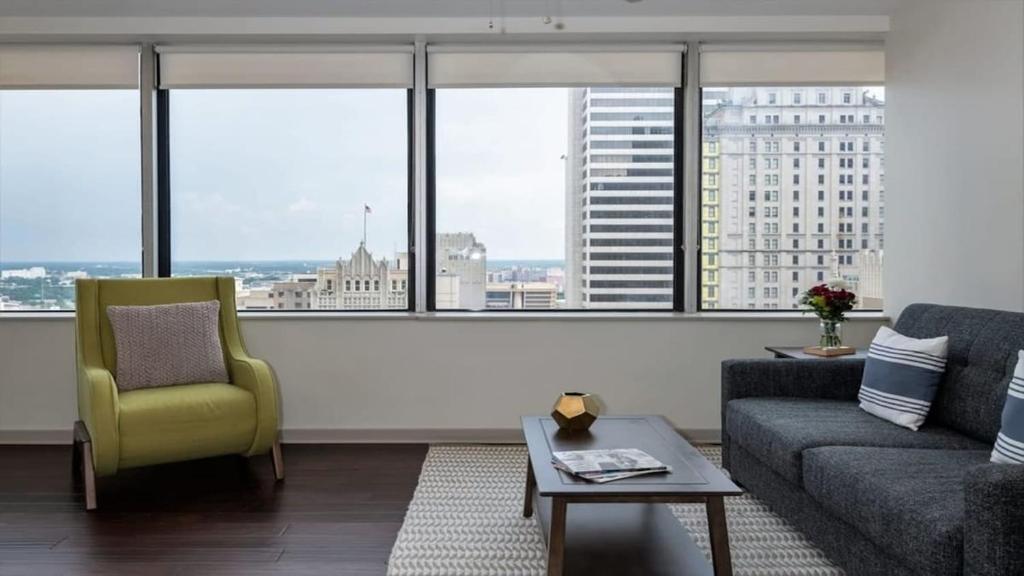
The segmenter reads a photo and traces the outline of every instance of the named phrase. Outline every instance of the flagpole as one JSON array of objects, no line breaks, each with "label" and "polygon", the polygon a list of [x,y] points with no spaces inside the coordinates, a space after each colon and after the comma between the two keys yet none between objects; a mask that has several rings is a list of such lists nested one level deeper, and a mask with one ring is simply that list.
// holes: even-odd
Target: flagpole
[{"label": "flagpole", "polygon": [[363,242],[362,242],[365,248],[366,242],[366,217],[367,213],[366,208],[364,203],[363,218]]}]

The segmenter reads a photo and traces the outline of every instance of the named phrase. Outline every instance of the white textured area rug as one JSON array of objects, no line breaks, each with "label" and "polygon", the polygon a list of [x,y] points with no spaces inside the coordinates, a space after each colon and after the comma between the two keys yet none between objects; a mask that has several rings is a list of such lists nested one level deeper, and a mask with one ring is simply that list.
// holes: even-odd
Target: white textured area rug
[{"label": "white textured area rug", "polygon": [[[522,518],[522,510],[527,454],[524,446],[436,445],[430,448],[413,498],[389,560],[388,576],[544,576],[546,564],[546,551],[541,529],[535,518]],[[800,533],[751,495],[725,499],[734,573],[739,576],[842,576],[842,572]],[[706,513],[703,505],[671,505],[675,515],[710,559]],[[716,465],[720,465],[720,448],[701,446],[700,450]]]}]

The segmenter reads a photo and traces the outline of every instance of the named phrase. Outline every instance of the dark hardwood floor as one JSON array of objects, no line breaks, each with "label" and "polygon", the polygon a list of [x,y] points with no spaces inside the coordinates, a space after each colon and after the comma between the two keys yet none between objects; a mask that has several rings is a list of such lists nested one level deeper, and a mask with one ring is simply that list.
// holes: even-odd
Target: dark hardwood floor
[{"label": "dark hardwood floor", "polygon": [[426,449],[425,445],[284,445],[286,481],[274,483],[269,457],[228,457],[130,470],[98,481],[99,510],[86,513],[81,489],[72,485],[70,444],[66,446],[0,446],[0,575],[112,574],[174,575],[215,574],[284,574],[381,575],[415,487]]}]

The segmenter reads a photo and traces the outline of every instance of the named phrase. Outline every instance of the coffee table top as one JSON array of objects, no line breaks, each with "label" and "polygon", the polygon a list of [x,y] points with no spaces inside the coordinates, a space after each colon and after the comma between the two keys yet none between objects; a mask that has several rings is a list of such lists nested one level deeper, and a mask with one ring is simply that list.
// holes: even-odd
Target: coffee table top
[{"label": "coffee table top", "polygon": [[[734,496],[742,494],[742,490],[672,428],[662,416],[602,416],[585,432],[568,433],[559,429],[557,423],[551,417],[522,417],[522,424],[540,496],[593,496],[597,497],[622,496]],[[552,451],[610,449],[616,448],[637,448],[645,451],[672,468],[670,473],[651,474],[602,484],[588,482],[556,469],[551,463]]]}]

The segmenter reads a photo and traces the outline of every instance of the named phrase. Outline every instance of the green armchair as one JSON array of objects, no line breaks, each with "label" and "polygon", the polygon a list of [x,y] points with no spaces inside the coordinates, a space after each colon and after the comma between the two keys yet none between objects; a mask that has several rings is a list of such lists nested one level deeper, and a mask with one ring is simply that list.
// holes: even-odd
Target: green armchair
[{"label": "green armchair", "polygon": [[[85,480],[86,509],[96,509],[95,478],[114,474],[121,469],[231,454],[250,456],[271,453],[275,478],[280,481],[285,476],[278,437],[279,396],[276,382],[268,364],[247,355],[238,325],[233,278],[204,278],[80,280],[76,281],[76,335],[79,420],[74,425],[73,469],[76,480]],[[220,336],[231,383],[200,383],[119,392],[115,383],[116,365],[115,341],[106,308],[111,305],[151,305],[214,300],[220,300]]]}]

